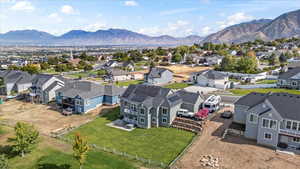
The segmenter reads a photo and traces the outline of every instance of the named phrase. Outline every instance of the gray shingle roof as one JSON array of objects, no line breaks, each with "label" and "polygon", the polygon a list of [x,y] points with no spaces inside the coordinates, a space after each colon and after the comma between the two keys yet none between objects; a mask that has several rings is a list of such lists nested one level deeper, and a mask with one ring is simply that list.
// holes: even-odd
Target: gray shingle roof
[{"label": "gray shingle roof", "polygon": [[300,73],[300,67],[294,67],[296,68],[291,68],[286,72],[284,72],[279,75],[279,79],[285,79],[286,80]]},{"label": "gray shingle roof", "polygon": [[166,71],[171,71],[169,70],[164,68],[160,68],[156,67],[158,68],[152,68],[147,75],[149,79],[150,78],[160,78],[162,73]]},{"label": "gray shingle roof", "polygon": [[201,75],[207,78],[208,79],[218,80],[219,79],[223,79],[228,76],[220,72],[212,70],[206,70],[204,71],[198,72],[197,74]]},{"label": "gray shingle roof", "polygon": [[4,71],[1,73],[1,77],[3,78],[5,83],[13,83],[22,84],[31,83],[32,77],[29,73],[21,71],[11,70],[6,70],[8,71]]},{"label": "gray shingle roof", "polygon": [[247,95],[238,100],[235,104],[249,106],[249,107],[253,107],[266,101],[267,100],[270,102],[275,109],[282,117],[282,118],[294,120],[299,120],[300,122],[300,111],[299,113],[300,105],[300,95],[297,95],[285,93],[270,93],[266,94],[260,93],[251,93]]},{"label": "gray shingle roof", "polygon": [[75,81],[64,85],[66,86],[56,91],[59,92],[61,92],[63,96],[73,98],[77,96],[79,96],[84,99],[92,98],[100,96],[108,95],[109,96],[115,96],[120,95],[122,94],[124,90],[118,87],[114,86],[106,86],[98,84],[88,81]]}]

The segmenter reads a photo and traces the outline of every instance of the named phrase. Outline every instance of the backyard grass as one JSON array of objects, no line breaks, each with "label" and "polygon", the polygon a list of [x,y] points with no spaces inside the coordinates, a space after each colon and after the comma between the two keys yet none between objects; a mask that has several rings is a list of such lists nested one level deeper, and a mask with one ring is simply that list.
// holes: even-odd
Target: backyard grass
[{"label": "backyard grass", "polygon": [[[11,169],[78,169],[79,165],[77,161],[73,158],[71,145],[65,143],[55,139],[44,137],[42,137],[37,147],[31,152],[27,154],[23,158],[18,156],[11,152],[11,147],[9,142],[4,142],[3,145],[1,141],[0,150],[0,154],[5,153],[9,159],[9,165]],[[83,167],[85,169],[133,169],[138,168],[138,164],[118,156],[108,153],[98,151],[94,151],[90,150],[87,155],[86,162]],[[7,131],[14,133],[12,128]],[[0,137],[2,142],[5,139]]]},{"label": "backyard grass", "polygon": [[256,84],[273,84],[277,82],[277,80],[259,80],[261,81],[257,81]]},{"label": "backyard grass", "polygon": [[236,95],[246,95],[252,92],[258,92],[263,93],[274,92],[272,93],[280,92],[292,94],[299,94],[300,96],[300,91],[296,90],[285,89],[275,88],[261,88],[257,89],[232,89],[229,91]]},{"label": "backyard grass", "polygon": [[97,75],[97,71],[88,71],[86,72],[82,72],[74,73],[66,75],[67,76],[71,78],[86,78],[90,76],[91,75]]},{"label": "backyard grass", "polygon": [[120,87],[125,87],[130,85],[139,84],[143,83],[143,80],[132,80],[128,81],[119,81],[114,84]]},{"label": "backyard grass", "polygon": [[173,84],[169,84],[163,87],[166,87],[164,88],[177,89],[182,89],[187,87],[191,85],[187,84],[188,83],[171,83]]},{"label": "backyard grass", "polygon": [[143,158],[148,159],[167,164],[176,158],[179,154],[190,142],[195,135],[192,133],[172,128],[162,128],[140,129],[136,129],[130,132],[125,131],[109,127],[106,124],[118,118],[119,114],[119,108],[117,108],[102,117],[100,117],[93,121],[85,125],[84,125],[65,136],[68,138],[72,137],[75,133],[79,132],[86,137],[90,143],[127,153],[131,155],[136,155]]}]

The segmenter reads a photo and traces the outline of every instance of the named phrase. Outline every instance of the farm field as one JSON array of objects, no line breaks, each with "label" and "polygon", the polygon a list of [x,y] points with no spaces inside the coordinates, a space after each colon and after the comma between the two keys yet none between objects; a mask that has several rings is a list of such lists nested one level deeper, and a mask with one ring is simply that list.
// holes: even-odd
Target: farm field
[{"label": "farm field", "polygon": [[106,124],[118,118],[119,114],[119,110],[117,107],[113,112],[109,112],[102,117],[100,117],[91,122],[80,127],[68,134],[64,137],[68,138],[72,137],[76,132],[80,132],[83,135],[87,137],[91,144],[95,144],[99,146],[117,150],[118,151],[125,152],[131,155],[136,155],[142,158],[153,160],[159,162],[163,162],[164,164],[168,164],[179,155],[179,154],[190,142],[195,134],[188,132],[172,128],[162,128],[140,129],[136,129],[130,132],[117,129],[106,126]]},{"label": "farm field", "polygon": [[269,92],[280,92],[292,94],[300,94],[300,91],[296,90],[285,89],[277,88],[260,88],[256,89],[234,89],[228,90],[232,93],[236,95],[246,95],[252,92],[268,93]]},{"label": "farm field", "polygon": [[[0,153],[3,153],[7,155],[9,159],[9,164],[10,168],[15,169],[78,169],[79,165],[72,155],[72,149],[71,145],[65,143],[52,138],[46,136],[42,136],[37,147],[30,153],[26,154],[23,158],[14,154],[14,153],[10,151],[12,145],[6,140],[13,137],[13,129],[9,127],[1,127],[8,133],[4,134],[0,134],[0,142],[1,144],[0,149]],[[94,151],[91,150],[87,155],[86,163],[82,168],[89,169],[132,169],[139,168],[138,164],[129,161],[118,156],[107,153]]]}]

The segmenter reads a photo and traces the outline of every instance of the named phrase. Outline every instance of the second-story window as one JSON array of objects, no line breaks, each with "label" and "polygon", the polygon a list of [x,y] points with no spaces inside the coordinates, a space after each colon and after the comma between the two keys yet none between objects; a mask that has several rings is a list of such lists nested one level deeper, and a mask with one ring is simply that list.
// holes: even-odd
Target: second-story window
[{"label": "second-story window", "polygon": [[258,118],[256,114],[252,114],[252,112],[249,116],[249,122],[254,123],[255,123],[256,125],[257,121]]},{"label": "second-story window", "polygon": [[137,109],[137,108],[135,104],[131,104],[131,110],[135,111],[136,113]]},{"label": "second-story window", "polygon": [[277,121],[275,120],[267,119],[263,118],[263,122],[262,125],[264,128],[277,129]]},{"label": "second-story window", "polygon": [[140,114],[145,114],[145,109],[143,108],[140,109]]},{"label": "second-story window", "polygon": [[166,108],[161,107],[160,110],[163,115],[167,115],[168,113],[168,109]]},{"label": "second-story window", "polygon": [[293,122],[292,124],[292,128],[293,130],[297,130],[298,124],[297,122]]},{"label": "second-story window", "polygon": [[286,129],[291,129],[292,123],[291,121],[286,121]]}]

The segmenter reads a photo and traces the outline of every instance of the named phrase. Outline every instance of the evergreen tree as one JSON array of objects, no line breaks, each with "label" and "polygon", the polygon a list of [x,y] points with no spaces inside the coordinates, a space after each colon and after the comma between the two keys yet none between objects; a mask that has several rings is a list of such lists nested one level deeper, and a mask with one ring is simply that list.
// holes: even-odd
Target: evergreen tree
[{"label": "evergreen tree", "polygon": [[89,150],[89,147],[86,140],[78,133],[75,136],[73,146],[74,156],[77,161],[78,159],[78,161],[80,165],[80,169],[82,169],[82,167],[84,163],[86,158],[86,154]]}]

